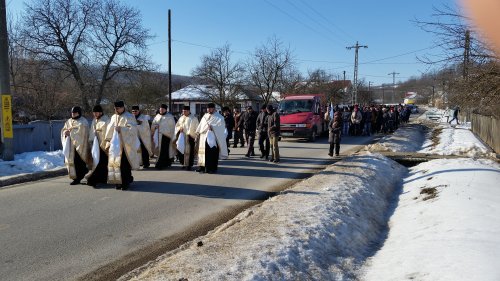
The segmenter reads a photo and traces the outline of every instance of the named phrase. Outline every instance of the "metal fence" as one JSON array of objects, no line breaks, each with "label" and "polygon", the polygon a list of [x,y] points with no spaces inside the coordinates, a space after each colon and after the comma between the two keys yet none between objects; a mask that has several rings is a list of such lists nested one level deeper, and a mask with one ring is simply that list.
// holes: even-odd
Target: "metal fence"
[{"label": "metal fence", "polygon": [[472,131],[477,135],[497,153],[500,153],[500,120],[489,116],[485,116],[477,114],[471,113],[461,114],[461,120],[471,122]]},{"label": "metal fence", "polygon": [[24,125],[14,125],[14,140],[13,138],[14,153],[17,154],[25,152],[38,151],[53,151],[62,149],[61,139],[60,134],[65,122],[64,120],[54,120],[50,121],[34,121]]}]

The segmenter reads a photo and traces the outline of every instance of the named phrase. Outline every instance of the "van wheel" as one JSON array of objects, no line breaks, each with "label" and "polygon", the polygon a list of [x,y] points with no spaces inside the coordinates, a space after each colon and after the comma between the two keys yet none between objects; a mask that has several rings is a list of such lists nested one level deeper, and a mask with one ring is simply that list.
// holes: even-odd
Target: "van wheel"
[{"label": "van wheel", "polygon": [[310,138],[309,136],[309,141],[311,142],[315,142],[317,138],[317,130],[315,127],[312,132]]}]

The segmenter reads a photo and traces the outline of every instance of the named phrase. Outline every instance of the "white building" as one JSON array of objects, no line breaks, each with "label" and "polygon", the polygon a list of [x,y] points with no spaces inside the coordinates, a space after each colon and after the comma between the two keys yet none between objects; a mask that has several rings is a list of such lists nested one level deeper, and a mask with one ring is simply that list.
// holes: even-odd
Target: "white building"
[{"label": "white building", "polygon": [[[192,114],[199,116],[206,111],[208,103],[212,102],[209,98],[206,93],[216,93],[217,89],[215,87],[208,85],[189,85],[181,89],[172,93],[172,107],[169,111],[174,114],[181,112],[183,106],[189,105]],[[237,107],[241,109],[251,105],[257,112],[262,102],[260,95],[250,90],[243,90],[238,96],[238,100],[235,105]],[[216,108],[219,112],[221,109],[220,105],[216,104]]]}]

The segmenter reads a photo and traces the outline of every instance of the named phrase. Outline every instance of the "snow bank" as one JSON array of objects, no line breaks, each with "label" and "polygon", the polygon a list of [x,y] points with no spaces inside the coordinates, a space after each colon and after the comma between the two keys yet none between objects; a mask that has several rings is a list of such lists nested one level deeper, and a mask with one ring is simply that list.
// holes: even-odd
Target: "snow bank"
[{"label": "snow bank", "polygon": [[392,134],[384,136],[381,140],[376,143],[372,144],[366,146],[365,149],[374,152],[383,152],[387,151],[396,152],[415,152],[421,149],[422,145],[425,140],[424,127],[420,125],[416,124],[410,124],[406,125],[402,125]]},{"label": "snow bank", "polygon": [[0,160],[0,177],[26,173],[31,173],[40,171],[44,171],[57,168],[60,168],[64,166],[64,156],[61,150],[51,152],[43,152],[39,151],[33,152],[28,152],[20,154],[16,154],[13,161],[6,161]]},{"label": "snow bank", "polygon": [[391,196],[406,172],[402,166],[382,156],[370,154],[349,158],[333,165],[316,175],[299,183],[295,187],[240,214],[234,219],[208,234],[192,242],[121,278],[120,280],[180,280],[184,278],[191,280],[334,280],[355,278],[360,265],[373,250],[373,244],[379,242],[381,232],[387,221],[386,214]]},{"label": "snow bank", "polygon": [[500,280],[500,268],[497,261],[500,256],[500,204],[500,185],[500,165],[490,160],[477,160],[462,158],[430,161],[411,168],[410,176],[406,178],[397,208],[389,223],[390,229],[389,235],[382,248],[368,263],[363,280]]},{"label": "snow bank", "polygon": [[470,125],[467,124],[453,127],[446,123],[446,122],[433,129],[441,131],[439,135],[437,145],[434,145],[433,140],[428,140],[423,144],[422,149],[417,152],[423,153],[445,155],[454,155],[479,158],[480,157],[494,157],[494,154],[490,148],[483,144],[481,140],[475,136],[473,132],[470,129]]}]

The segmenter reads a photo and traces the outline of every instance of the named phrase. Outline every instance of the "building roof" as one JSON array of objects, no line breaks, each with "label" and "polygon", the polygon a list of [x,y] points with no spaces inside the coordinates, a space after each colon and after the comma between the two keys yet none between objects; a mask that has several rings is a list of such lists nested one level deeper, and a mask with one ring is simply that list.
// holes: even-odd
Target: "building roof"
[{"label": "building roof", "polygon": [[[172,100],[191,100],[206,101],[210,99],[204,93],[208,92],[214,95],[218,95],[217,90],[214,86],[208,85],[195,85],[191,84],[179,90],[172,92]],[[253,100],[260,99],[260,96],[253,91],[246,89],[244,89],[239,93],[238,98],[243,100],[248,99]]]}]

